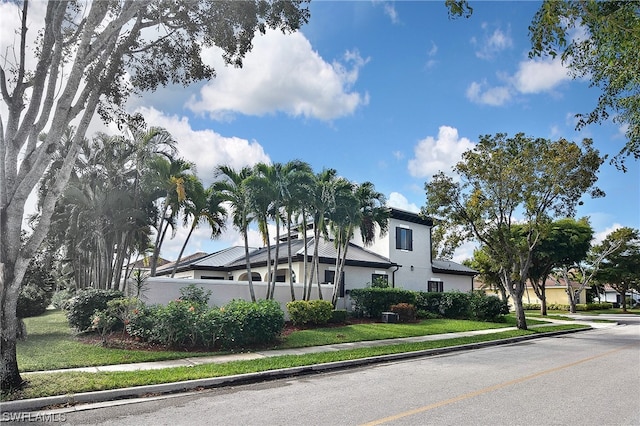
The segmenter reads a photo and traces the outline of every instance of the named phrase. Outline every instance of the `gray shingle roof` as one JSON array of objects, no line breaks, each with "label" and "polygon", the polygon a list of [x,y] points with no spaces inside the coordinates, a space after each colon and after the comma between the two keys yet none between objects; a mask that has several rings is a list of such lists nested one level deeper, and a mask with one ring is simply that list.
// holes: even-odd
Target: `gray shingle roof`
[{"label": "gray shingle roof", "polygon": [[476,275],[479,273],[473,269],[458,263],[448,260],[432,260],[432,268],[434,272],[440,272],[458,275]]}]

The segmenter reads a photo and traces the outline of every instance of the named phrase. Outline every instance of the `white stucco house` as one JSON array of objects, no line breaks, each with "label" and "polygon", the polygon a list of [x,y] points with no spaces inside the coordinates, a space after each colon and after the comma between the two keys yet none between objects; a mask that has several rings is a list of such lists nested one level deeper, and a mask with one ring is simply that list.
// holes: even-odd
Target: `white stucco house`
[{"label": "white stucco house", "polygon": [[[377,232],[375,243],[365,248],[358,233],[352,241],[348,250],[343,280],[344,284],[338,291],[341,298],[348,297],[350,290],[368,286],[377,278],[382,277],[393,287],[419,291],[432,291],[439,292],[456,290],[466,292],[473,290],[473,280],[477,272],[463,265],[451,261],[431,259],[431,230],[434,222],[415,213],[392,208],[387,234],[381,237]],[[247,274],[244,247],[232,247],[210,254],[202,253],[190,256],[180,262],[174,277],[207,280],[222,280],[247,281]],[[301,235],[294,235],[291,242],[293,278],[289,276],[288,259],[288,241],[279,241],[279,257],[275,273],[277,282],[301,282],[305,271],[304,240]],[[336,251],[332,242],[322,239],[319,246],[320,283],[334,283]],[[268,281],[267,248],[250,248],[250,259],[253,281]],[[308,238],[307,256],[307,268],[311,268],[314,243],[313,238]],[[171,263],[158,269],[157,276],[169,276],[175,264]],[[271,248],[273,262],[275,255],[275,244]]]}]

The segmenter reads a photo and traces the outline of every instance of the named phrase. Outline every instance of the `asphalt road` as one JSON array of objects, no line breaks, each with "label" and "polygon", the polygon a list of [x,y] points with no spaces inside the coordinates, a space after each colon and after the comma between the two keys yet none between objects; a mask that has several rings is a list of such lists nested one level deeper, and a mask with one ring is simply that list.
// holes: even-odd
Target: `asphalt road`
[{"label": "asphalt road", "polygon": [[243,425],[515,425],[640,425],[640,322],[627,325],[510,345],[492,347],[447,355],[382,364],[350,370],[205,391],[126,403],[62,414],[66,424],[151,425],[188,425],[192,424]]}]

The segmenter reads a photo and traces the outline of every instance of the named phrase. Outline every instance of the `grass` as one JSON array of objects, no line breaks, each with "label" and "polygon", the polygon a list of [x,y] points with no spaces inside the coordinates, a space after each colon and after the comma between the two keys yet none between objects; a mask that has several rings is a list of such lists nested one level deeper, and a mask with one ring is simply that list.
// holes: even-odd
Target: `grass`
[{"label": "grass", "polygon": [[156,384],[257,372],[284,368],[355,359],[384,355],[482,342],[535,334],[541,332],[581,328],[585,326],[571,324],[546,327],[541,330],[511,330],[484,335],[480,335],[425,342],[400,344],[369,348],[362,348],[331,352],[300,355],[289,355],[245,361],[235,361],[222,364],[210,364],[191,367],[180,367],[155,370],[128,372],[77,373],[79,372],[44,373],[25,376],[30,385],[21,390],[8,395],[3,395],[3,400],[27,399],[40,397]]},{"label": "grass", "polygon": [[[17,392],[2,395],[2,400],[12,400],[155,384],[256,372],[276,369],[384,355],[503,339],[543,332],[584,327],[577,324],[548,326],[537,330],[512,330],[481,335],[407,344],[401,344],[301,355],[290,355],[191,367],[181,367],[147,371],[90,373],[70,372],[30,374],[22,376],[29,384]],[[28,331],[28,339],[18,343],[18,362],[23,372],[31,371],[173,359],[220,354],[220,352],[196,352],[127,350],[106,348],[98,344],[86,344],[77,339],[69,328],[64,314],[59,311],[48,311],[44,316],[25,319]],[[358,324],[341,327],[295,331],[272,348],[279,349],[339,343],[457,332],[515,326],[515,317],[509,314],[503,323],[490,323],[460,320],[428,320],[413,324]],[[535,319],[527,319],[529,325],[546,323]]]},{"label": "grass", "polygon": [[17,349],[18,364],[21,372],[92,366],[165,360],[184,358],[188,356],[203,356],[217,354],[212,352],[185,353],[184,351],[137,351],[121,349],[106,348],[99,344],[86,344],[77,339],[69,328],[66,318],[63,312],[56,310],[48,310],[44,315],[25,319],[28,335],[27,340],[18,342]]}]

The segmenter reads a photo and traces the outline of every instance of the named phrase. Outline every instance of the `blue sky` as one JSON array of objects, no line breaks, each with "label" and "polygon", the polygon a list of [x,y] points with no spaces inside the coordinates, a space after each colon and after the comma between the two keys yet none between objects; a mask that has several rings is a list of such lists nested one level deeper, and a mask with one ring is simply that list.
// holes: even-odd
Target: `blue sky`
[{"label": "blue sky", "polygon": [[[436,171],[449,171],[464,151],[472,147],[481,134],[525,132],[528,136],[556,139],[562,137],[578,142],[589,136],[601,152],[613,157],[625,143],[623,129],[612,123],[592,125],[577,133],[575,114],[592,110],[601,91],[589,87],[589,81],[572,80],[559,61],[529,59],[528,26],[540,3],[525,1],[473,2],[474,12],[470,19],[449,20],[443,1],[312,1],[311,21],[295,34],[287,35],[272,31],[256,39],[242,70],[223,66],[216,48],[205,52],[206,59],[217,68],[217,79],[186,88],[171,87],[129,101],[129,110],[142,112],[150,124],[167,128],[178,142],[182,156],[196,163],[199,176],[208,184],[213,180],[213,170],[219,163],[239,167],[261,161],[282,162],[298,159],[309,162],[315,171],[333,167],[343,176],[355,182],[370,181],[387,196],[390,205],[416,212],[425,202],[424,184]],[[602,167],[598,184],[608,195],[602,199],[585,199],[576,216],[589,216],[599,238],[619,225],[640,228],[640,170],[637,162],[628,161],[629,172],[623,173],[607,162]],[[199,229],[184,254],[243,244],[239,235],[230,229],[218,240],[211,242],[207,228]],[[181,228],[174,239],[165,241],[162,257],[175,259],[187,230]],[[458,250],[455,261],[471,256],[472,243]],[[252,245],[262,245],[256,231],[251,234]]]},{"label": "blue sky", "polygon": [[[416,2],[312,1],[310,22],[298,33],[286,36],[274,31],[256,39],[242,70],[221,66],[215,51],[206,53],[217,66],[217,79],[187,89],[167,89],[131,102],[131,108],[143,111],[151,124],[164,126],[177,138],[183,156],[197,164],[199,177],[210,182],[215,164],[227,163],[237,167],[259,161],[285,162],[296,158],[308,162],[316,171],[333,167],[343,176],[355,182],[370,181],[387,196],[390,205],[416,212],[425,203],[424,183],[438,170],[448,171],[483,134],[523,132],[530,136],[555,139],[563,137],[577,142],[589,136],[601,152],[614,156],[625,143],[623,129],[611,123],[590,126],[577,133],[575,113],[588,112],[596,103],[600,89],[589,87],[589,81],[572,80],[559,61],[529,59],[528,26],[537,8],[538,2],[475,2],[472,18],[449,20],[443,1]],[[619,226],[640,227],[640,175],[637,162],[630,161],[626,175],[607,162],[602,167],[598,184],[608,195],[602,199],[585,199],[576,216],[588,216],[599,237]],[[210,251],[242,242],[232,230],[217,241],[210,242],[204,228],[185,252]],[[185,233],[181,230],[173,240],[167,242],[163,257],[174,258]],[[458,250],[456,261],[470,256],[471,243]],[[253,244],[261,245],[256,233],[252,233]]]}]

